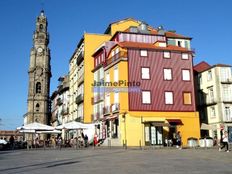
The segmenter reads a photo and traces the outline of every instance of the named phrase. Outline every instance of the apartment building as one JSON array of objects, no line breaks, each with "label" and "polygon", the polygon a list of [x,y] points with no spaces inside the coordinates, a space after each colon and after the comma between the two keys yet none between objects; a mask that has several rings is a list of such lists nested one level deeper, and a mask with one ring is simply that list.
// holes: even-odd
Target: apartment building
[{"label": "apartment building", "polygon": [[[195,101],[193,69],[193,57],[194,53],[190,47],[191,38],[168,31],[165,31],[162,26],[155,29],[143,22],[134,20],[130,18],[110,24],[105,33],[111,33],[112,35],[110,42],[106,42],[97,49],[93,55],[94,59],[94,67],[92,71],[94,75],[94,96],[92,100],[93,108],[93,121],[99,124],[97,132],[102,139],[109,139],[112,145],[126,145],[130,146],[151,145],[163,145],[166,139],[171,139],[175,142],[175,133],[180,132],[185,146],[189,137],[199,138],[200,134],[199,121],[199,116],[196,110]],[[124,30],[118,30],[121,26]]]},{"label": "apartment building", "polygon": [[215,137],[220,140],[220,130],[222,126],[229,131],[229,139],[231,143],[232,141],[231,137],[232,133],[232,83],[231,66],[223,64],[218,64],[211,66],[205,62],[201,62],[194,66],[196,82],[197,96],[198,96],[197,105],[200,115],[201,123],[209,124],[212,128],[207,131],[202,131],[202,135],[208,135],[211,137]]},{"label": "apartment building", "polygon": [[52,113],[51,122],[54,127],[60,125],[64,124],[64,123],[68,122],[69,118],[68,116],[69,110],[69,76],[67,75],[62,77],[61,77],[58,79],[59,83],[57,90],[54,91],[51,97],[51,111]]},{"label": "apartment building", "polygon": [[70,77],[70,108],[69,113],[70,121],[74,120],[87,123],[92,123],[92,114],[91,99],[93,95],[91,86],[93,82],[93,75],[91,72],[93,65],[93,60],[92,55],[95,49],[101,45],[102,43],[111,37],[107,35],[95,34],[85,33],[83,37],[79,42],[76,49],[73,54],[71,58],[69,63],[70,67],[69,71]]},{"label": "apartment building", "polygon": [[70,59],[69,64],[70,88],[69,90],[70,94],[69,113],[70,121],[73,120],[80,121],[86,123],[91,123],[93,118],[93,109],[92,105],[93,91],[92,84],[94,81],[94,74],[91,72],[94,66],[93,55],[96,50],[105,42],[110,40],[116,31],[124,31],[128,25],[138,25],[137,21],[133,19],[129,18],[124,20],[115,22],[110,24],[107,28],[104,34],[85,33],[78,43],[76,48],[73,54]]}]

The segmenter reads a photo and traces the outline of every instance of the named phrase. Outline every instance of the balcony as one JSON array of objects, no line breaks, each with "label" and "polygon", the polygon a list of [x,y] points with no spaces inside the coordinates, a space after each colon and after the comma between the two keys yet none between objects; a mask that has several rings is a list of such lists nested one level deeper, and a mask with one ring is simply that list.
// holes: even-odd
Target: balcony
[{"label": "balcony", "polygon": [[84,74],[78,78],[77,83],[78,87],[84,82]]},{"label": "balcony", "polygon": [[118,53],[106,60],[105,66],[107,66],[111,64],[112,63],[116,62],[116,61],[125,58],[123,59],[127,59],[127,52],[122,51]]},{"label": "balcony", "polygon": [[226,79],[221,79],[221,83],[224,84],[232,84],[232,78],[224,78]]},{"label": "balcony", "polygon": [[225,97],[221,100],[223,100],[223,103],[232,103],[232,97]]},{"label": "balcony", "polygon": [[93,97],[92,98],[92,105],[93,105],[104,100],[104,95],[103,94],[99,94]]},{"label": "balcony", "polygon": [[118,112],[119,112],[120,106],[120,104],[118,103],[114,103],[111,108],[113,113]]},{"label": "balcony", "polygon": [[98,112],[93,114],[92,115],[92,121],[96,121],[100,119],[100,113]]},{"label": "balcony", "polygon": [[207,98],[206,103],[206,105],[213,105],[217,104],[217,101],[213,98]]},{"label": "balcony", "polygon": [[81,63],[84,59],[84,55],[83,50],[78,56],[76,61],[77,65],[80,65]]},{"label": "balcony", "polygon": [[84,98],[83,99],[83,94],[79,94],[76,98],[76,104],[78,105],[83,102]]},{"label": "balcony", "polygon": [[69,114],[69,108],[63,108],[61,112],[62,115],[64,116]]},{"label": "balcony", "polygon": [[110,110],[110,106],[105,106],[103,109],[103,114],[105,115],[109,115],[111,111]]},{"label": "balcony", "polygon": [[57,105],[59,106],[63,104],[63,100],[60,98],[58,98],[56,102]]}]

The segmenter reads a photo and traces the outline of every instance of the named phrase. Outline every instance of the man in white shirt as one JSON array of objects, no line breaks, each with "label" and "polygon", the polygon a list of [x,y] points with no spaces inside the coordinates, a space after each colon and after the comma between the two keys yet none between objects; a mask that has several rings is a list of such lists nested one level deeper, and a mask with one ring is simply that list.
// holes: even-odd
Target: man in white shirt
[{"label": "man in white shirt", "polygon": [[226,148],[226,152],[229,152],[229,145],[228,141],[229,143],[228,137],[228,133],[229,132],[225,131],[224,132],[222,139],[223,146],[221,147],[219,147],[219,151],[221,151],[225,146]]}]

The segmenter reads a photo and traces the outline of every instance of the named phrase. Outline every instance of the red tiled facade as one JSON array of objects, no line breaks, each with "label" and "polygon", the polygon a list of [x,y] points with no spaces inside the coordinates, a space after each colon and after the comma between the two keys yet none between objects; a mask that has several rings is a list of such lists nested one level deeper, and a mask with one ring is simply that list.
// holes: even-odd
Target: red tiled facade
[{"label": "red tiled facade", "polygon": [[[163,57],[163,51],[149,50],[147,57],[140,57],[140,49],[129,49],[128,54],[129,81],[140,82],[141,86],[140,85],[140,90],[151,91],[151,104],[142,104],[142,98],[141,93],[136,92],[129,92],[129,109],[133,111],[169,111],[195,111],[194,85],[193,84],[192,56],[189,54],[189,60],[183,60],[181,56],[181,52],[171,52],[171,56],[168,60]],[[140,75],[141,73],[141,67],[150,67],[150,79],[146,80],[142,80]],[[164,95],[165,91],[169,91],[173,92],[173,104],[165,104],[165,97]],[[192,104],[188,105],[183,103],[183,92],[190,92],[192,99]],[[172,71],[172,80],[164,80],[164,76],[163,71],[164,68],[170,68]],[[182,69],[186,69],[190,71],[190,81],[182,81]]]}]

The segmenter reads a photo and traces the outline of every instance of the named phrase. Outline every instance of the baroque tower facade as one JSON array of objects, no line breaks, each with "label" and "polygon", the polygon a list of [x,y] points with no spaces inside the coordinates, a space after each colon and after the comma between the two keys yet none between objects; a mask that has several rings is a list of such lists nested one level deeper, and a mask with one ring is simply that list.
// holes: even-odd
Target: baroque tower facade
[{"label": "baroque tower facade", "polygon": [[49,124],[49,115],[50,111],[49,104],[50,79],[51,77],[50,54],[50,50],[48,46],[49,42],[49,35],[47,30],[48,22],[43,10],[42,10],[40,14],[36,20],[36,29],[33,35],[33,46],[30,53],[30,64],[28,74],[29,74],[29,78],[28,101],[27,99],[28,107],[28,111],[26,117],[26,124],[37,122],[45,124]]}]

